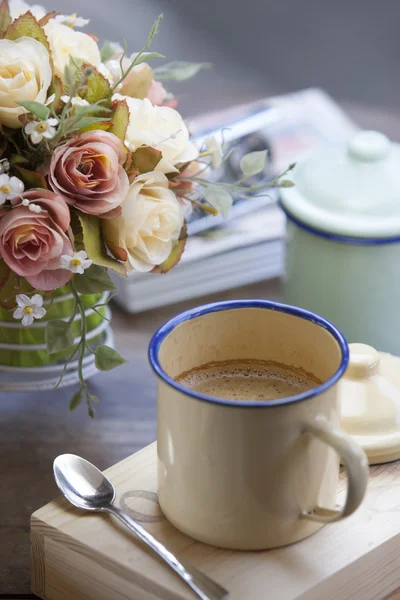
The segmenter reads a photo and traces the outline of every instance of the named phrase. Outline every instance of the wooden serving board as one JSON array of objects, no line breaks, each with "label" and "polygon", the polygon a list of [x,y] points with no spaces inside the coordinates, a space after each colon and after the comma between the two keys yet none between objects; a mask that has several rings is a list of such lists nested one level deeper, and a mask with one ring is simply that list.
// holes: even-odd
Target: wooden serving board
[{"label": "wooden serving board", "polygon": [[[312,537],[288,547],[262,552],[242,552],[221,550],[198,543],[177,531],[163,516],[158,506],[156,492],[156,445],[153,444],[105,471],[117,489],[116,503],[140,522],[167,546],[211,576],[230,591],[230,600],[377,600],[385,598],[399,598],[395,590],[400,587],[400,462],[372,467],[368,494],[361,508],[345,521],[326,526]],[[31,515],[31,590],[44,600],[195,600],[196,596],[172,571],[153,555],[122,525],[111,516],[83,512],[70,506],[65,499],[59,498]],[[342,475],[338,502],[343,502],[345,483]]]}]

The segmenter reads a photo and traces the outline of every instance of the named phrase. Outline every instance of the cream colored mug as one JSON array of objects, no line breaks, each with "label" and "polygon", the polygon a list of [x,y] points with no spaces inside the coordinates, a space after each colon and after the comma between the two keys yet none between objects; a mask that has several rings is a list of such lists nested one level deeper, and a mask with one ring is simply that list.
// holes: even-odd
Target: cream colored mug
[{"label": "cream colored mug", "polygon": [[[179,530],[204,543],[232,549],[259,550],[293,543],[315,533],[323,524],[337,521],[353,513],[362,502],[368,482],[368,464],[364,451],[339,428],[339,410],[337,384],[347,367],[349,356],[346,340],[334,326],[319,316],[302,309],[266,301],[245,300],[209,304],[178,315],[160,328],[151,341],[149,351],[150,362],[158,377],[158,492],[160,505],[165,515]],[[299,395],[273,401],[231,401],[203,395],[176,382],[174,378],[183,372],[209,362],[229,359],[255,359],[272,360],[304,369],[315,375],[324,383]],[[343,508],[335,509],[340,456],[347,469],[348,481],[347,497]]]}]

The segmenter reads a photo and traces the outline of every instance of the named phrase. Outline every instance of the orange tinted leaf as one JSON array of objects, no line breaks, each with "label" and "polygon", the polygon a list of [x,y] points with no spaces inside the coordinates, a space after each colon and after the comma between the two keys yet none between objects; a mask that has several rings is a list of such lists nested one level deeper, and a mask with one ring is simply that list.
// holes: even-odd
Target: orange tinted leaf
[{"label": "orange tinted leaf", "polygon": [[126,100],[114,100],[110,106],[112,113],[112,125],[109,130],[112,133],[117,137],[124,143],[126,136],[127,129],[129,122],[129,108]]},{"label": "orange tinted leaf", "polygon": [[27,188],[31,188],[48,189],[46,181],[43,175],[37,172],[31,171],[20,166],[16,166],[16,170],[18,171],[20,177],[23,181]]},{"label": "orange tinted leaf", "polygon": [[160,161],[162,157],[162,153],[158,150],[154,148],[150,147],[141,147],[136,150],[132,155],[131,160],[131,168],[133,167],[141,173],[145,173],[153,171]]},{"label": "orange tinted leaf", "polygon": [[53,18],[57,15],[57,11],[53,11],[48,13],[44,16],[38,21],[39,25],[43,27]]},{"label": "orange tinted leaf", "polygon": [[187,237],[187,227],[185,223],[181,231],[180,238],[175,244],[168,258],[160,265],[155,267],[151,272],[156,273],[165,274],[178,264],[181,258],[185,248]]},{"label": "orange tinted leaf", "polygon": [[0,37],[6,32],[12,21],[9,9],[8,1],[7,0],[3,0],[0,5]]}]

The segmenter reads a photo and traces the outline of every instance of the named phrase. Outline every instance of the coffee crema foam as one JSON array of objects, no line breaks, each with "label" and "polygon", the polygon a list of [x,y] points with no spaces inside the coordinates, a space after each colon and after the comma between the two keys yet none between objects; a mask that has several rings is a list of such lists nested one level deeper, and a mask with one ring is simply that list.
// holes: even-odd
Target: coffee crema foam
[{"label": "coffee crema foam", "polygon": [[233,360],[210,362],[183,373],[175,379],[181,385],[200,393],[218,398],[236,401],[270,401],[300,394],[321,384],[321,382],[317,377],[301,368],[290,366],[274,361],[266,361],[255,359]]}]

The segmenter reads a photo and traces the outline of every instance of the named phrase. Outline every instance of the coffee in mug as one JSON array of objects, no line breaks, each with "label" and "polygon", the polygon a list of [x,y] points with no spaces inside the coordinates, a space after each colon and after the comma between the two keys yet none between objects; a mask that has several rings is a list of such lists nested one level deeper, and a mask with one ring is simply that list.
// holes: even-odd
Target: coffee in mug
[{"label": "coffee in mug", "polygon": [[274,361],[266,361],[254,359],[246,360],[234,359],[236,360],[216,361],[201,365],[179,375],[175,380],[181,385],[206,395],[221,398],[240,401],[270,401],[280,398],[293,396],[311,389],[322,383],[317,377],[301,368],[297,368]]}]

